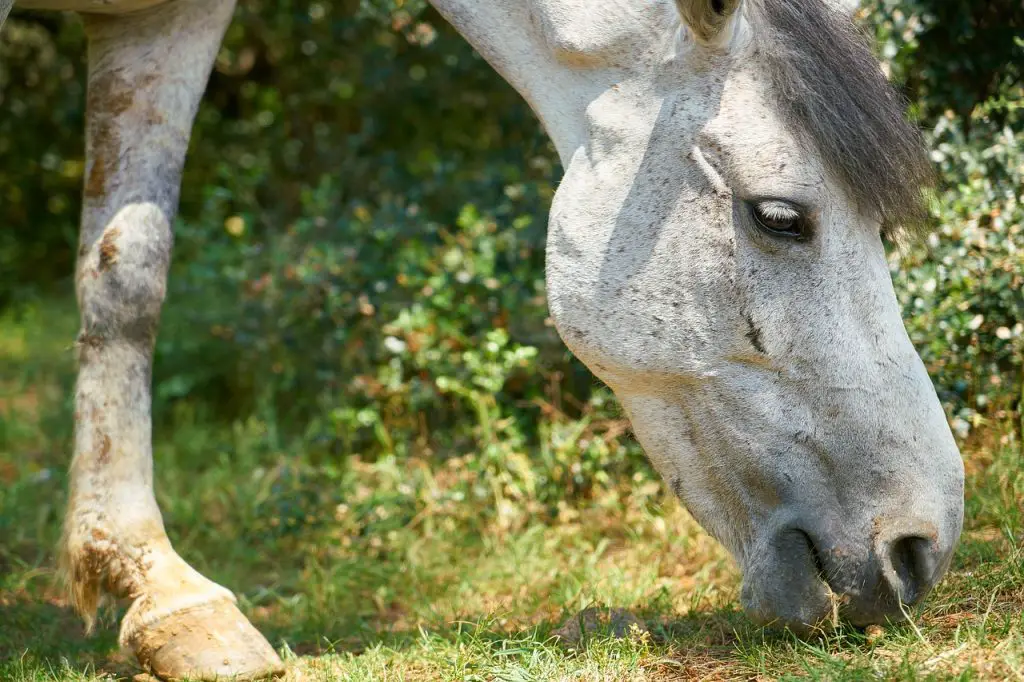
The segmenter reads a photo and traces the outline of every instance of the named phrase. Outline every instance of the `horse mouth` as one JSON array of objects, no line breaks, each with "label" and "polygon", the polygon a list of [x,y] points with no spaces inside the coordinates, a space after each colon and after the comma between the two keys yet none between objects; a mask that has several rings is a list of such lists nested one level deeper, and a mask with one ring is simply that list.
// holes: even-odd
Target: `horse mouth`
[{"label": "horse mouth", "polygon": [[830,609],[812,628],[828,625],[836,626],[842,620],[856,627],[906,620],[910,617],[909,608],[923,600],[940,577],[943,571],[936,563],[947,563],[938,549],[934,537],[928,538],[917,535],[907,535],[864,552],[862,562],[851,561],[851,554],[837,548],[823,549],[805,530],[793,529],[804,541],[813,566],[814,578],[826,588]]},{"label": "horse mouth", "polygon": [[949,563],[953,545],[941,546],[934,533],[921,532],[922,524],[899,519],[883,540],[866,536],[861,543],[840,542],[841,538],[819,538],[807,530],[791,526],[779,530],[756,547],[746,568],[741,597],[744,607],[755,621],[767,626],[784,626],[802,637],[844,622],[857,628],[910,618],[909,608],[922,600],[941,577]]}]

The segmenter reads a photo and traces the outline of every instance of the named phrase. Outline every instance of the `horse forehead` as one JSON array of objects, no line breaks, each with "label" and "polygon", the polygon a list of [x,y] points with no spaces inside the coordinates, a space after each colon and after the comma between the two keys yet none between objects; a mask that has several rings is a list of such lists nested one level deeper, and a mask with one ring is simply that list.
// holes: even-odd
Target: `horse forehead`
[{"label": "horse forehead", "polygon": [[826,176],[818,158],[807,152],[773,110],[771,100],[750,75],[683,79],[668,84],[649,81],[621,84],[598,97],[588,109],[588,156],[593,172],[585,184],[603,188],[602,192],[615,188],[635,199],[657,203],[659,198],[708,184],[718,189],[755,197],[793,192],[793,198],[816,202]]},{"label": "horse forehead", "polygon": [[734,69],[724,81],[714,114],[704,124],[696,140],[709,159],[713,159],[721,172],[727,176],[733,188],[755,194],[765,194],[765,185],[798,188],[821,188],[828,175],[819,156],[800,141],[790,121],[783,120],[777,110],[765,79],[760,78],[755,64],[744,68]]},{"label": "horse forehead", "polygon": [[667,60],[653,73],[616,83],[592,100],[585,112],[590,139],[630,140],[646,148],[678,146],[680,142],[695,141],[697,136],[709,132],[726,144],[737,145],[749,144],[770,145],[780,149],[797,149],[793,135],[776,110],[772,96],[755,63],[741,65],[722,57],[715,59],[706,55],[694,55],[684,60]]}]

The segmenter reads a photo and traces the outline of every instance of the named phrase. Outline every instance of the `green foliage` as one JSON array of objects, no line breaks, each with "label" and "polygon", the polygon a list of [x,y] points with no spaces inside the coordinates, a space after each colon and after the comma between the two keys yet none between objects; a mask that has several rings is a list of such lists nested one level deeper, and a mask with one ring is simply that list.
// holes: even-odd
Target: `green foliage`
[{"label": "green foliage", "polygon": [[0,222],[0,305],[68,274],[73,266],[75,238],[83,172],[84,66],[81,60],[83,39],[80,25],[52,14],[35,21],[8,20],[0,39]]},{"label": "green foliage", "polygon": [[[476,454],[471,464],[496,495],[529,496],[549,505],[573,492],[587,493],[617,474],[628,475],[642,459],[636,445],[617,437],[624,432],[613,400],[605,389],[592,393],[589,373],[570,358],[546,318],[542,270],[542,238],[536,217],[519,211],[540,201],[528,186],[508,185],[489,216],[467,206],[449,227],[423,220],[416,206],[358,204],[349,212],[338,207],[333,181],[325,177],[316,188],[304,193],[301,214],[283,234],[260,238],[240,216],[230,216],[221,227],[183,223],[179,232],[195,255],[178,265],[158,346],[157,399],[165,406],[210,395],[220,414],[241,418],[252,413],[275,428],[269,435],[277,448],[300,436],[305,451],[319,454],[325,463],[338,454],[392,455],[400,458]],[[526,480],[516,474],[527,453],[546,462],[544,477]],[[199,295],[207,304],[198,307],[184,302]],[[218,215],[214,200],[208,212]]]},{"label": "green foliage", "polygon": [[1006,114],[1020,107],[1024,57],[1024,6],[1017,0],[993,0],[987,3],[970,0],[874,0],[866,5],[871,9],[870,21],[880,33],[883,58],[889,63],[894,78],[905,86],[914,108],[925,120],[933,120],[950,108],[969,126],[975,108],[982,107],[999,127],[1006,122]]},{"label": "green foliage", "polygon": [[1024,185],[1024,153],[1021,136],[1010,124],[1001,130],[984,121],[986,135],[980,135],[973,144],[964,135],[961,122],[951,117],[941,117],[931,136],[932,157],[947,181],[932,204],[938,229],[906,255],[895,277],[910,335],[927,366],[942,399],[953,412],[953,427],[963,436],[988,413],[1002,421],[1021,399],[1021,370],[1024,347],[1024,206],[1018,193]]},{"label": "green foliage", "polygon": [[932,204],[933,230],[924,244],[914,244],[895,265],[894,278],[910,336],[921,353],[957,433],[962,437],[988,417],[1001,422],[1015,413],[1019,424],[1024,376],[1021,371],[1024,354],[1024,234],[1024,156],[1022,152],[1024,85],[1020,66],[1024,61],[1024,6],[1012,0],[982,3],[961,0],[874,0],[869,17],[880,47],[884,68],[908,91],[912,111],[925,129],[939,183]]},{"label": "green foliage", "polygon": [[[554,458],[543,497],[568,490],[588,494],[601,476],[642,466],[607,394],[564,349],[546,320],[543,278],[544,224],[560,166],[527,106],[422,0],[360,0],[270,3],[242,0],[218,60],[195,128],[183,190],[175,262],[155,367],[158,415],[173,415],[182,405],[224,421],[260,420],[274,449],[297,441],[327,462],[355,452],[367,457],[450,457],[479,452],[480,466],[498,476],[502,462],[528,452]],[[1016,408],[1021,394],[1022,236],[1019,4],[923,0],[876,0],[867,16],[888,70],[905,87],[933,145],[941,185],[933,207],[935,235],[906,252],[894,274],[909,330],[961,435],[988,417],[1003,420]],[[54,14],[15,14],[0,46],[0,153],[0,195],[8,225],[0,233],[0,301],[18,299],[61,279],[70,271],[82,168],[82,32],[76,19]],[[554,442],[567,437],[586,455],[571,463]]]},{"label": "green foliage", "polygon": [[[304,673],[322,679],[613,679],[679,676],[846,679],[1013,676],[1024,661],[1021,439],[999,432],[1000,446],[971,449],[968,459],[967,525],[956,563],[914,628],[891,627],[875,641],[845,628],[809,642],[767,636],[736,612],[736,574],[725,555],[655,482],[612,397],[564,349],[546,318],[543,275],[544,224],[559,165],[526,105],[421,0],[265,1],[241,0],[197,121],[182,196],[176,255],[155,366],[157,494],[174,545],[198,570],[241,592],[241,606],[286,654],[349,652],[294,664]],[[135,672],[117,667],[115,627],[85,641],[73,615],[48,603],[51,555],[60,531],[70,441],[74,322],[68,288],[82,171],[83,47],[80,25],[68,15],[19,13],[0,38],[0,304],[29,299],[0,313],[0,622],[0,678],[18,680],[91,680]],[[932,208],[936,234],[893,257],[894,277],[910,333],[960,434],[987,421],[1020,420],[1024,187],[1017,5],[939,0],[877,0],[871,19],[890,73],[904,83],[930,140],[941,184]],[[558,621],[595,601],[638,609],[652,628],[652,638],[620,642],[597,636],[581,651],[567,652],[548,639]],[[55,284],[64,297],[32,299]]]}]

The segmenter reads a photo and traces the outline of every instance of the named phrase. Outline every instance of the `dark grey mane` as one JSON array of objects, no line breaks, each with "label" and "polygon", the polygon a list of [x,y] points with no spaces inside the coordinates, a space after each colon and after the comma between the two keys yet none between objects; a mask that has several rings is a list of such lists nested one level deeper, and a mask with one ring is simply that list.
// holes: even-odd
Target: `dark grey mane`
[{"label": "dark grey mane", "polygon": [[846,186],[860,206],[873,208],[887,231],[920,225],[926,215],[922,190],[932,183],[933,173],[919,130],[904,118],[905,102],[886,80],[864,34],[847,18],[825,0],[751,0],[748,9],[757,58],[766,64],[772,88],[792,133],[821,154],[826,165]]}]

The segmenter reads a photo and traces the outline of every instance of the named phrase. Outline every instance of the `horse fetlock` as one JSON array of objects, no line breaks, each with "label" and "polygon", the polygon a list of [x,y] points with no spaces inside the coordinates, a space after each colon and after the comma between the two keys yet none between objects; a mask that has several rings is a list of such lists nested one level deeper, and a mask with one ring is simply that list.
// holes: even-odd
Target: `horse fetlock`
[{"label": "horse fetlock", "polygon": [[137,545],[118,541],[114,533],[105,524],[65,523],[65,532],[60,551],[60,567],[68,599],[74,608],[86,621],[87,630],[91,630],[95,622],[95,614],[104,597],[109,596],[117,599],[137,597],[142,591],[146,575],[152,564],[152,549],[144,545]]},{"label": "horse fetlock", "polygon": [[230,591],[208,579],[190,566],[173,550],[159,522],[142,521],[127,529],[106,522],[104,515],[85,514],[65,522],[65,535],[61,550],[61,566],[70,602],[85,619],[89,628],[93,625],[96,610],[104,597],[133,600],[122,622],[121,635],[122,642],[130,640],[136,631],[162,619],[169,614],[213,601],[235,601]]}]

